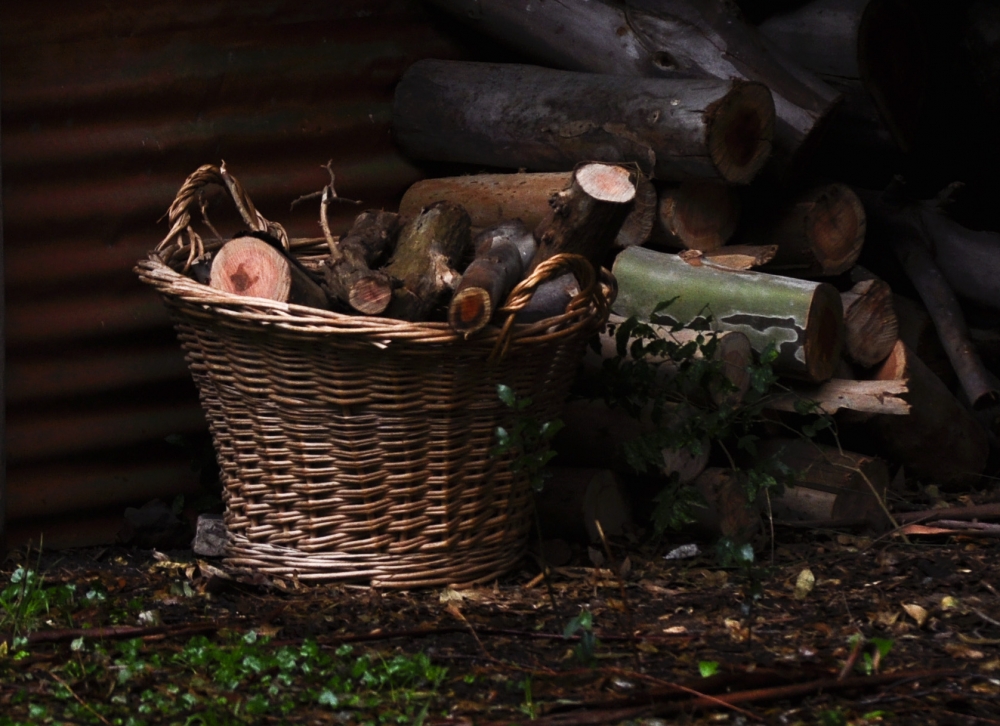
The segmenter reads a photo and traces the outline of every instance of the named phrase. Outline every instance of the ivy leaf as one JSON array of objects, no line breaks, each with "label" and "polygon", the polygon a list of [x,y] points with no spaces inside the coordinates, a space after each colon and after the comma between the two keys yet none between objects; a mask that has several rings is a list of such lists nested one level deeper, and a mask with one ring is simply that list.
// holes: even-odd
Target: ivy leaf
[{"label": "ivy leaf", "polygon": [[510,408],[514,409],[516,406],[516,397],[512,388],[504,384],[497,384],[497,394],[503,403]]}]

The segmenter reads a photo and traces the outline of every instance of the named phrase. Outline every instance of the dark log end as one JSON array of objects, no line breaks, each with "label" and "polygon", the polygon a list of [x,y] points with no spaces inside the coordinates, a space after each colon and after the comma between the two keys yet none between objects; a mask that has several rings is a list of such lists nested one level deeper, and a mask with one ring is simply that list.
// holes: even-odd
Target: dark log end
[{"label": "dark log end", "polygon": [[844,336],[843,309],[840,296],[835,287],[822,282],[816,287],[808,313],[805,336],[804,352],[808,378],[819,383],[831,377],[840,359]]},{"label": "dark log end", "polygon": [[448,312],[448,320],[453,330],[469,336],[486,326],[489,322],[493,314],[492,304],[488,291],[481,288],[470,287],[457,292],[451,302]]},{"label": "dark log end", "polygon": [[806,217],[807,233],[817,260],[821,266],[821,274],[828,276],[838,275],[850,269],[856,262],[861,252],[866,232],[866,217],[864,208],[858,196],[848,187],[842,183],[825,186],[818,195],[812,208]]},{"label": "dark log end", "polygon": [[739,217],[739,201],[732,188],[725,184],[711,180],[689,180],[676,187],[666,187],[661,192],[658,211],[658,234],[665,243],[705,251],[715,250],[724,245],[732,236],[735,231]]},{"label": "dark log end", "polygon": [[848,354],[853,361],[866,368],[873,367],[887,358],[892,351],[899,336],[898,320],[893,305],[892,289],[882,280],[872,279],[860,282],[848,293],[843,294],[845,313],[845,345]]},{"label": "dark log end", "polygon": [[626,218],[615,240],[615,247],[624,248],[643,244],[649,240],[652,233],[657,213],[657,192],[652,182],[643,175],[637,182],[635,197],[632,210]]},{"label": "dark log end", "polygon": [[758,83],[735,83],[731,92],[711,106],[706,110],[707,139],[710,155],[722,178],[730,183],[741,184],[749,183],[762,168],[770,156],[774,131],[775,112],[773,99],[767,87]]},{"label": "dark log end", "polygon": [[392,286],[390,278],[380,273],[374,273],[356,281],[350,289],[348,302],[354,310],[366,315],[379,315],[387,309],[392,299]]},{"label": "dark log end", "polygon": [[713,399],[718,404],[738,405],[744,398],[749,389],[751,381],[750,366],[753,361],[753,354],[751,342],[745,334],[737,332],[730,332],[720,337],[714,358],[722,363],[722,373],[735,390],[724,390],[722,386],[715,386],[711,392]]}]

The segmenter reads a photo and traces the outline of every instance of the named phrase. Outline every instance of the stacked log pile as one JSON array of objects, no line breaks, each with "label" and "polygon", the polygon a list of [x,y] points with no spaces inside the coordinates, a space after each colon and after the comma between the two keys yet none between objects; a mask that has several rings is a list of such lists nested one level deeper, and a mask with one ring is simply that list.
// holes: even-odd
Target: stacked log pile
[{"label": "stacked log pile", "polygon": [[[316,270],[304,269],[265,235],[243,235],[216,253],[209,284],[234,292],[410,321],[445,320],[467,337],[495,324],[509,292],[547,257],[570,251],[612,271],[618,286],[610,329],[584,368],[594,370],[623,352],[610,332],[630,317],[660,327],[671,341],[693,340],[711,327],[731,386],[702,393],[710,408],[738,407],[749,386],[751,364],[766,354],[786,393],[767,398],[764,437],[804,423],[802,402],[833,417],[848,451],[833,437],[814,445],[769,439],[757,451],[797,471],[798,487],[774,506],[775,517],[815,523],[861,523],[879,530],[891,522],[884,498],[891,476],[900,470],[914,482],[969,486],[985,471],[1000,407],[998,365],[1000,218],[990,220],[977,185],[1000,154],[996,139],[973,123],[969,139],[935,109],[960,96],[961,109],[1000,106],[992,72],[1000,67],[999,20],[982,2],[961,2],[952,21],[916,0],[819,0],[784,4],[777,15],[745,0],[746,17],[728,0],[640,0],[543,3],[507,0],[431,0],[517,53],[516,62],[490,63],[426,60],[411,65],[396,89],[392,128],[398,145],[417,162],[433,162],[437,175],[412,185],[395,211],[367,211],[338,239],[326,231],[330,255]],[[629,414],[598,401],[576,401],[567,410],[567,426],[556,443],[561,468],[558,498],[593,519],[598,478],[616,507],[605,516],[619,530],[625,501],[618,489],[630,472],[625,443],[659,426],[684,426],[661,411]],[[746,496],[731,459],[704,440],[659,450],[656,477],[697,488],[709,500],[710,526],[747,538],[756,529],[732,499]],[[544,284],[519,323],[557,315],[578,288],[571,274]],[[944,156],[933,142],[947,132],[951,151],[982,148],[981,168],[971,154]],[[978,73],[956,85],[943,76],[988,57]],[[656,375],[669,378],[679,362],[660,358]],[[567,528],[595,538],[590,521]],[[962,174],[969,180],[967,197],[952,183]],[[976,345],[991,346],[984,364]]]}]

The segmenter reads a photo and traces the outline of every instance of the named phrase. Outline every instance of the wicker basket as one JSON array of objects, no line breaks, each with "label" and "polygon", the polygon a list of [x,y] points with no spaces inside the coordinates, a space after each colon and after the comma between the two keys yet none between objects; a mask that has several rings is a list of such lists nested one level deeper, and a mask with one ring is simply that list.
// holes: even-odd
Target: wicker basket
[{"label": "wicker basket", "polygon": [[[605,321],[611,284],[598,282],[584,258],[563,254],[545,263],[513,292],[502,312],[509,316],[503,329],[490,327],[466,341],[443,323],[415,323],[338,313],[221,292],[182,275],[203,254],[222,242],[204,243],[191,227],[190,211],[206,183],[226,183],[247,225],[276,234],[307,265],[317,242],[289,243],[283,229],[263,218],[224,167],[202,167],[185,182],[169,212],[172,230],[136,271],[161,293],[174,321],[207,417],[221,470],[230,540],[226,564],[271,575],[313,581],[359,581],[395,588],[483,582],[510,570],[524,554],[532,516],[530,482],[510,471],[509,461],[491,456],[496,426],[510,419],[510,411],[497,397],[496,386],[502,382],[533,401],[528,413],[541,421],[559,416],[587,338]],[[524,305],[540,281],[567,269],[578,275],[582,290],[563,315],[528,325],[511,325],[512,313]]]}]

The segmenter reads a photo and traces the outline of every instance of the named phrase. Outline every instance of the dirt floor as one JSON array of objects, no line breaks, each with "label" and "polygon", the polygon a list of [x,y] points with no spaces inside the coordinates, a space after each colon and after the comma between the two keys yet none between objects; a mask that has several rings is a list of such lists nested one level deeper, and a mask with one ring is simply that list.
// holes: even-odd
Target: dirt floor
[{"label": "dirt floor", "polygon": [[[47,607],[32,624],[22,619],[20,637],[0,636],[0,723],[414,723],[669,724],[1000,724],[1000,576],[995,566],[1000,543],[988,534],[868,537],[840,532],[778,529],[774,548],[762,547],[752,565],[723,568],[709,544],[695,557],[666,560],[663,555],[681,543],[612,543],[610,555],[583,548],[572,566],[555,569],[547,587],[534,559],[498,582],[468,590],[378,591],[365,586],[303,586],[228,576],[189,552],[113,548],[45,553],[13,551],[1,568],[7,609],[15,602],[18,566],[43,572]],[[336,658],[349,664],[336,675]]]}]

